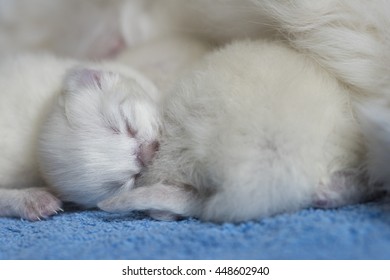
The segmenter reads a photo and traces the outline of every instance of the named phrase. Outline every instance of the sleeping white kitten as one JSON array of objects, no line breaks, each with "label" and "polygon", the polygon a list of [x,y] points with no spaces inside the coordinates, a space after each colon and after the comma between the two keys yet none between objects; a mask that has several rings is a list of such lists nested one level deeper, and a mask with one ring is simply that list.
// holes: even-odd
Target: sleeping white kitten
[{"label": "sleeping white kitten", "polygon": [[129,68],[114,64],[92,64],[60,59],[47,55],[22,55],[4,60],[0,65],[0,84],[2,91],[0,98],[0,216],[11,216],[34,220],[54,214],[61,206],[60,200],[74,202],[86,207],[93,207],[100,200],[110,195],[121,186],[131,187],[135,177],[152,157],[157,145],[155,141],[159,132],[159,113],[155,105],[158,95],[155,86],[141,75]]},{"label": "sleeping white kitten", "polygon": [[115,212],[125,212],[135,210],[148,210],[157,219],[172,219],[178,216],[194,216],[206,221],[233,222],[254,219],[311,206],[336,206],[358,201],[368,194],[367,181],[361,167],[364,161],[365,149],[352,106],[351,91],[340,83],[309,58],[279,43],[243,41],[233,44],[206,57],[194,71],[179,82],[171,93],[165,97],[163,104],[164,111],[162,135],[160,139],[160,148],[152,162],[136,181],[136,188],[130,190],[126,188],[97,205],[104,210]]},{"label": "sleeping white kitten", "polygon": [[[208,50],[208,46],[201,41],[183,37],[173,37],[154,41],[139,48],[130,49],[117,58],[118,65],[106,61],[104,71],[96,71],[88,69],[75,69],[69,73],[65,79],[63,93],[52,107],[50,114],[46,118],[39,136],[39,161],[42,173],[47,182],[59,195],[62,200],[71,201],[86,207],[95,207],[98,202],[120,189],[131,189],[134,184],[134,179],[151,160],[158,146],[157,140],[160,130],[159,102],[162,94],[174,80]],[[150,78],[158,86],[158,90],[149,82]],[[133,71],[133,68],[141,72],[144,76]],[[110,68],[114,72],[106,72]],[[119,65],[128,65],[130,68]]]}]

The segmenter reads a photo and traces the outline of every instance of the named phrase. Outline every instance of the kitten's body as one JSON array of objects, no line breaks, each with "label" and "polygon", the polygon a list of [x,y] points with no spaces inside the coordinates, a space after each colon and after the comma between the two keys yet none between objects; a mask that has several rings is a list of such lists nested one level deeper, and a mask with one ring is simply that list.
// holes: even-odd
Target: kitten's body
[{"label": "kitten's body", "polygon": [[[362,0],[325,0],[321,1],[301,0],[294,1],[274,0],[210,1],[195,0],[191,1],[169,0],[163,1],[149,0],[147,5],[134,5],[133,9],[138,9],[138,17],[129,17],[128,29],[124,29],[124,36],[128,42],[133,38],[141,38],[145,40],[167,34],[178,33],[193,34],[204,37],[213,42],[224,43],[245,37],[253,38],[266,37],[284,41],[301,52],[309,55],[339,80],[350,86],[356,96],[367,96],[360,100],[359,109],[357,113],[368,149],[367,167],[371,182],[385,183],[390,191],[390,178],[387,166],[390,161],[390,78],[390,2],[385,0],[366,1]],[[127,23],[125,10],[123,23]]]},{"label": "kitten's body", "polygon": [[[80,63],[72,60],[65,60],[46,55],[21,55],[1,61],[0,70],[0,83],[2,91],[0,97],[0,216],[14,216],[34,220],[54,214],[60,207],[60,201],[47,190],[48,186],[63,200],[70,200],[87,207],[95,206],[100,197],[105,197],[114,191],[118,184],[132,184],[134,175],[140,172],[142,165],[139,161],[149,161],[153,151],[149,149],[157,136],[159,119],[157,110],[153,105],[157,96],[156,88],[146,79],[127,67],[106,63],[105,65],[85,63],[77,68]],[[106,125],[105,131],[94,131],[95,124],[101,126]],[[131,125],[138,135],[129,135],[127,131]],[[68,148],[67,153],[61,153],[64,147]],[[116,159],[114,152],[116,148],[119,155]],[[128,153],[125,158],[122,153]],[[87,165],[96,162],[96,165]],[[65,137],[66,132],[70,133]]]},{"label": "kitten's body", "polygon": [[210,55],[189,75],[178,83],[172,92],[164,101],[164,126],[159,151],[155,159],[138,181],[135,189],[129,192],[122,192],[99,204],[102,209],[113,211],[149,210],[160,218],[171,218],[169,213],[174,215],[193,216],[212,221],[243,221],[330,202],[329,206],[358,201],[365,193],[365,182],[360,166],[364,158],[364,147],[351,104],[351,92],[309,58],[279,44],[266,42],[240,42],[227,47]]}]

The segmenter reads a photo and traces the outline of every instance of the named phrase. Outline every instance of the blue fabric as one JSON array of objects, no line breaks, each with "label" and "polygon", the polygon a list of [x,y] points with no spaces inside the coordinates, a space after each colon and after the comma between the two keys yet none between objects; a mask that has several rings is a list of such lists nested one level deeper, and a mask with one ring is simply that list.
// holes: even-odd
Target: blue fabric
[{"label": "blue fabric", "polygon": [[154,221],[139,213],[128,215],[111,214],[100,211],[84,211],[71,209],[47,220],[34,223],[17,219],[0,218],[0,259],[390,259],[390,202],[379,201],[330,210],[308,209],[296,213],[279,215],[271,218],[239,224],[219,224],[205,223],[192,219],[188,219],[176,222],[166,222]]}]

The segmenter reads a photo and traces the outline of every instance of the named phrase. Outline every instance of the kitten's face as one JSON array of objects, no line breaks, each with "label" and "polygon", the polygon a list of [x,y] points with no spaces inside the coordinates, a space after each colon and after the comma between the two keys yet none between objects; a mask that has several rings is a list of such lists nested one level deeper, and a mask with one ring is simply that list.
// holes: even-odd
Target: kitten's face
[{"label": "kitten's face", "polygon": [[71,70],[68,74],[64,84],[63,92],[43,128],[40,141],[40,165],[45,178],[55,189],[63,200],[74,202],[87,207],[93,207],[103,199],[122,188],[132,188],[135,178],[152,158],[157,148],[157,141],[160,125],[160,118],[156,103],[148,92],[155,91],[155,87],[141,77],[127,77],[109,72],[87,69],[76,68]]}]

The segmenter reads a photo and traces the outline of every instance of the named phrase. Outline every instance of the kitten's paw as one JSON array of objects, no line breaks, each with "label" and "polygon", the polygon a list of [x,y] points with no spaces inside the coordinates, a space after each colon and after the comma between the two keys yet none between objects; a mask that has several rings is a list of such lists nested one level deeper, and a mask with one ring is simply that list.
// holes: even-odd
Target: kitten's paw
[{"label": "kitten's paw", "polygon": [[19,214],[22,219],[26,219],[31,221],[35,221],[47,218],[50,216],[58,213],[58,211],[62,211],[61,206],[62,204],[60,200],[52,194],[45,188],[31,188],[23,190],[24,193],[20,202],[19,209]]}]

